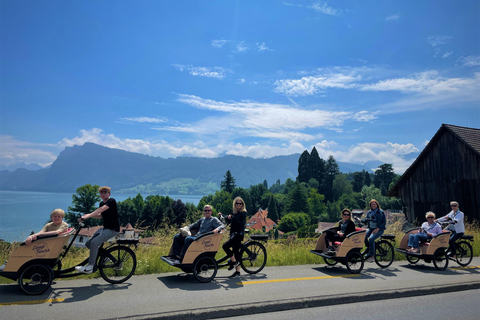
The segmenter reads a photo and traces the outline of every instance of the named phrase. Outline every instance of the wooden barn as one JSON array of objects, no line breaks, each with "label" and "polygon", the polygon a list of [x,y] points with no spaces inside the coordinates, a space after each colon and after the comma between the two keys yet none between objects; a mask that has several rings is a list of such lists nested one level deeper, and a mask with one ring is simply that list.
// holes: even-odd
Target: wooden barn
[{"label": "wooden barn", "polygon": [[422,152],[386,195],[402,198],[406,217],[411,223],[417,219],[419,223],[425,221],[425,212],[430,211],[435,212],[436,216],[440,217],[450,212],[450,201],[457,201],[461,210],[469,221],[475,220],[480,221],[480,129],[443,124]]}]

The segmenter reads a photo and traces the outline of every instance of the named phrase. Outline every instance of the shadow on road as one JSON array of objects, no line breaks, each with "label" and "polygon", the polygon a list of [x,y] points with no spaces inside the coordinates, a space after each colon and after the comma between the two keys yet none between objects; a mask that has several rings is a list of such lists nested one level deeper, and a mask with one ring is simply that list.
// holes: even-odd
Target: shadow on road
[{"label": "shadow on road", "polygon": [[49,304],[54,304],[56,299],[64,299],[60,302],[73,302],[84,301],[89,299],[106,291],[115,290],[127,290],[131,284],[126,283],[114,285],[112,284],[94,284],[82,287],[61,287],[55,290],[55,281],[51,287],[42,294],[38,295],[28,295],[23,292],[18,285],[13,284],[11,285],[4,285],[0,286],[0,303],[6,303],[17,302],[29,304],[45,303],[45,300],[54,300]]},{"label": "shadow on road", "polygon": [[264,280],[267,278],[266,274],[261,273],[252,275],[250,274],[243,274],[239,277],[233,278],[229,278],[229,276],[216,276],[213,281],[206,283],[199,283],[192,274],[182,273],[181,274],[162,276],[156,278],[159,280],[167,287],[171,289],[174,288],[189,291],[205,291],[219,289],[229,290],[234,289],[243,288],[242,281],[253,281]]}]

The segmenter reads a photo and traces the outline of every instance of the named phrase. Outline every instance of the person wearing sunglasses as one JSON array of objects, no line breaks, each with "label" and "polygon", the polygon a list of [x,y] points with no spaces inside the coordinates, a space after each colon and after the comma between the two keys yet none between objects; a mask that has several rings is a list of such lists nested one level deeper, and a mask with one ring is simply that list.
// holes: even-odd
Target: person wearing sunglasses
[{"label": "person wearing sunglasses", "polygon": [[216,234],[224,229],[224,224],[217,218],[212,216],[212,206],[206,204],[203,209],[204,217],[195,222],[190,225],[185,229],[192,230],[199,230],[195,236],[188,235],[184,235],[185,233],[181,231],[177,234],[174,237],[172,249],[176,259],[172,262],[176,264],[180,264],[183,259],[188,248],[193,241],[198,237],[204,234],[212,231]]},{"label": "person wearing sunglasses", "polygon": [[452,234],[449,240],[449,248],[446,256],[452,257],[454,260],[456,257],[456,247],[455,242],[464,235],[465,230],[464,221],[464,213],[459,210],[459,203],[453,200],[450,204],[452,210],[445,216],[438,219],[437,221],[449,221],[450,224],[449,229],[452,233]]},{"label": "person wearing sunglasses", "polygon": [[[332,229],[327,230],[325,238],[327,243],[329,253],[334,253],[335,251],[334,246],[333,248],[333,243],[337,241],[342,243],[346,236],[355,231],[355,224],[352,218],[351,210],[344,208],[341,214],[343,219],[338,222],[338,227],[332,230]],[[334,230],[339,229],[336,231]]]},{"label": "person wearing sunglasses", "polygon": [[430,211],[426,213],[426,217],[427,221],[422,224],[418,233],[409,235],[408,245],[409,249],[407,249],[408,252],[419,253],[419,249],[418,249],[420,241],[426,241],[432,238],[438,234],[442,233],[442,229],[440,224],[435,221],[435,213]]},{"label": "person wearing sunglasses", "polygon": [[[241,257],[239,254],[242,242],[244,238],[245,229],[247,212],[244,201],[241,197],[237,197],[233,202],[233,212],[229,215],[225,217],[226,223],[231,225],[229,240],[225,242],[222,246],[227,256],[231,257],[229,263],[230,265],[228,269],[229,270],[236,268],[236,271],[229,277],[236,277],[240,276],[240,263]],[[222,217],[222,213],[220,211],[218,216]]]}]

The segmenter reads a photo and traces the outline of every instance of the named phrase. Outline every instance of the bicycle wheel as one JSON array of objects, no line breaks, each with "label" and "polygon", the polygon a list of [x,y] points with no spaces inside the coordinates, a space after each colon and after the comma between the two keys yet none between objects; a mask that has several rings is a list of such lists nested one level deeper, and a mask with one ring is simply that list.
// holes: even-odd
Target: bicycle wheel
[{"label": "bicycle wheel", "polygon": [[327,258],[324,257],[324,259],[325,263],[329,266],[333,266],[337,264],[338,262],[339,261]]},{"label": "bicycle wheel", "polygon": [[135,253],[129,248],[125,246],[116,246],[107,249],[101,256],[98,263],[98,267],[100,274],[104,280],[110,283],[117,284],[122,283],[129,279],[134,273],[136,268],[137,263]]},{"label": "bicycle wheel", "polygon": [[410,255],[406,255],[406,257],[407,261],[411,264],[415,264],[419,262],[420,258],[419,260],[419,257],[414,256]]},{"label": "bicycle wheel", "polygon": [[267,262],[267,252],[265,247],[260,243],[255,241],[251,241],[242,248],[240,253],[241,257],[241,262],[240,262],[242,269],[246,272],[251,274],[255,274],[261,271],[265,266]]},{"label": "bicycle wheel", "polygon": [[471,245],[467,242],[465,241],[461,241],[456,244],[456,251],[457,263],[462,266],[466,266],[471,263],[471,262],[473,258],[473,249]]},{"label": "bicycle wheel", "polygon": [[375,261],[378,266],[382,268],[386,268],[390,266],[393,262],[394,258],[394,250],[393,246],[390,242],[385,240],[381,240],[376,243],[375,248]]},{"label": "bicycle wheel", "polygon": [[448,259],[444,250],[440,249],[439,249],[434,253],[433,262],[433,263],[436,269],[440,271],[441,271],[445,270],[448,266]]},{"label": "bicycle wheel", "polygon": [[193,272],[196,279],[200,282],[204,283],[212,281],[215,277],[218,269],[218,265],[216,261],[213,257],[209,256],[205,256],[198,258],[194,264]]},{"label": "bicycle wheel", "polygon": [[51,285],[54,277],[52,268],[47,265],[41,264],[36,264],[27,267],[22,271],[18,280],[19,285],[22,290],[26,293],[32,295],[40,294],[46,291]]},{"label": "bicycle wheel", "polygon": [[351,252],[347,255],[346,260],[347,258],[346,266],[349,272],[355,274],[360,273],[362,270],[364,266],[364,259],[362,255],[358,252]]}]

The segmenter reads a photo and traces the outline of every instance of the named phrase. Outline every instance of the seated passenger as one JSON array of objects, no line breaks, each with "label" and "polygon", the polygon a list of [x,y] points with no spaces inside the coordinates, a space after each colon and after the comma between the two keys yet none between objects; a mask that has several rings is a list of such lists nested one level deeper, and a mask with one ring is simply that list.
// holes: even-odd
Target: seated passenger
[{"label": "seated passenger", "polygon": [[63,221],[65,214],[64,210],[60,209],[56,209],[51,212],[50,219],[51,217],[52,222],[48,223],[44,226],[42,230],[37,233],[31,235],[25,240],[25,244],[30,244],[31,242],[37,240],[38,235],[58,235],[67,231],[68,227],[67,223]]},{"label": "seated passenger", "polygon": [[419,232],[416,234],[410,234],[408,244],[409,249],[407,249],[408,252],[417,253],[420,251],[418,249],[420,241],[426,241],[429,239],[431,239],[438,234],[442,233],[442,229],[440,225],[435,220],[435,214],[429,210],[426,215],[427,222],[424,222],[421,227]]},{"label": "seated passenger", "polygon": [[352,218],[350,210],[345,208],[342,212],[342,220],[339,221],[338,231],[327,230],[325,238],[328,248],[328,252],[335,252],[332,244],[336,241],[342,242],[345,238],[347,236],[351,233],[355,231],[355,225]]},{"label": "seated passenger", "polygon": [[204,216],[196,222],[188,226],[188,230],[195,229],[199,232],[194,236],[186,236],[182,235],[182,231],[174,236],[173,244],[172,249],[176,259],[172,262],[176,264],[181,263],[186,252],[191,243],[200,236],[204,234],[212,231],[216,234],[224,228],[224,224],[217,218],[212,216],[212,207],[209,205],[205,205],[203,209]]}]

